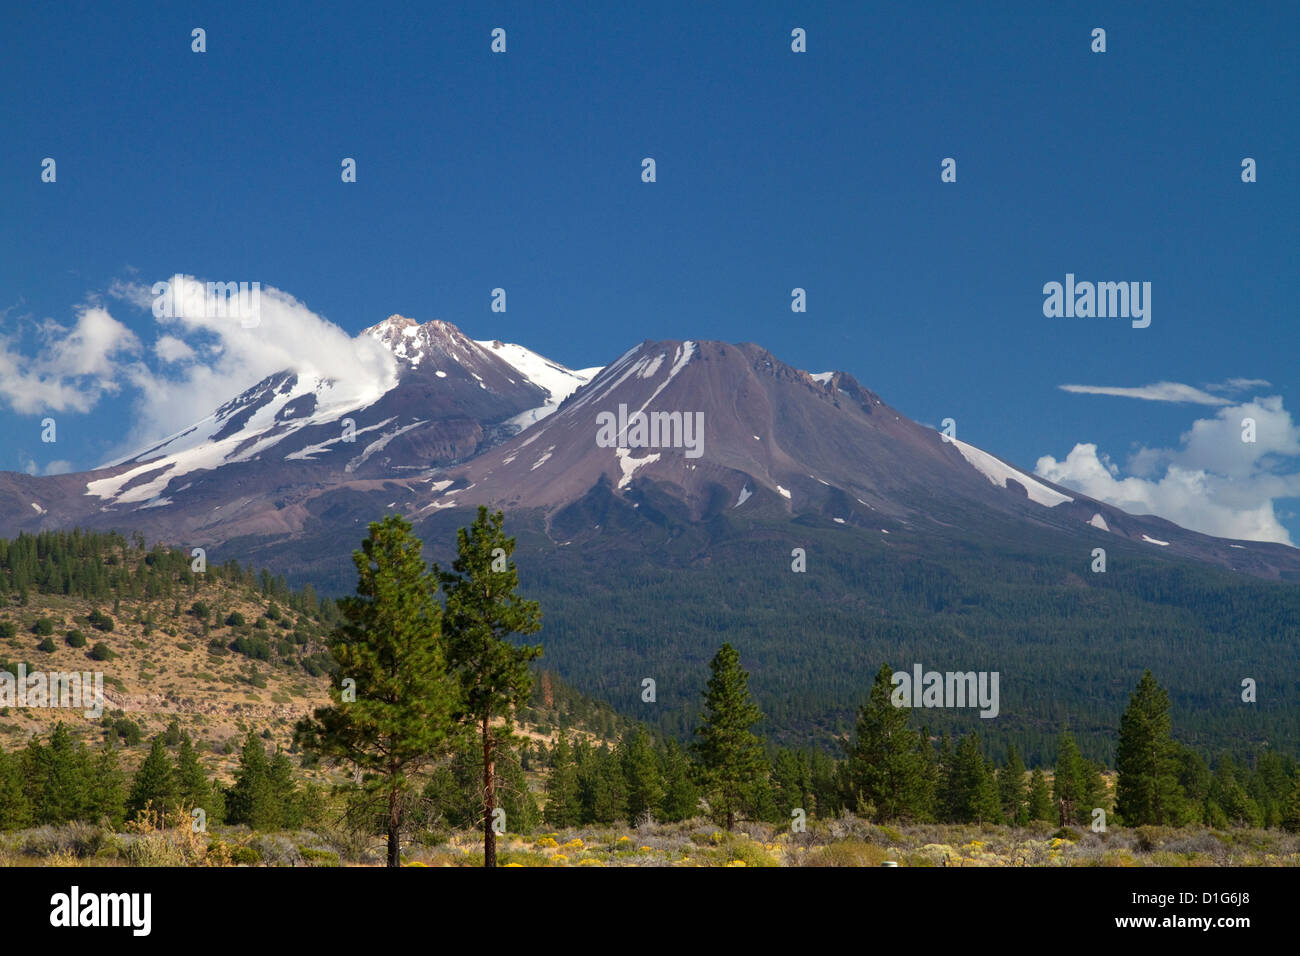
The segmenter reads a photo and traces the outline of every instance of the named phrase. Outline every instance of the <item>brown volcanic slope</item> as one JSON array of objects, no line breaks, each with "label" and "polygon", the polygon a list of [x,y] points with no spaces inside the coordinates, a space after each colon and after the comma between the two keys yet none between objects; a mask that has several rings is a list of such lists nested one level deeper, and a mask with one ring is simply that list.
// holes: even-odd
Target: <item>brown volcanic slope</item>
[{"label": "brown volcanic slope", "polygon": [[[514,510],[538,509],[553,517],[598,487],[631,502],[650,490],[683,502],[696,520],[721,515],[816,515],[875,533],[907,531],[945,533],[990,513],[1079,534],[1101,545],[1110,537],[1123,538],[1159,554],[1188,557],[1268,578],[1300,573],[1300,551],[1280,545],[1228,541],[1189,531],[1154,516],[1138,517],[1024,473],[964,443],[950,441],[900,414],[844,372],[814,377],[785,364],[754,344],[646,342],[611,364],[542,423],[459,467],[436,470],[426,483],[411,482],[393,506],[419,521],[444,509],[483,504]],[[633,411],[704,413],[702,455],[691,459],[682,448],[610,448],[597,445],[598,414],[617,413],[621,404]]]},{"label": "brown volcanic slope", "polygon": [[[369,330],[392,348],[400,366],[399,384],[372,404],[347,413],[357,422],[358,440],[345,448],[339,441],[339,416],[291,428],[308,403],[287,379],[269,379],[225,407],[208,427],[235,428],[234,437],[213,436],[243,450],[246,459],[180,475],[147,500],[124,504],[86,495],[87,482],[137,465],[128,464],[106,472],[45,478],[0,474],[0,532],[78,525],[136,530],[181,545],[215,545],[249,536],[267,544],[311,537],[319,545],[338,536],[351,547],[374,517],[390,510],[439,526],[477,503],[536,514],[555,545],[596,523],[610,502],[632,510],[658,500],[698,521],[726,517],[797,521],[814,517],[871,535],[921,534],[942,540],[984,531],[993,517],[1003,541],[1012,543],[1026,524],[1065,532],[1087,549],[1119,538],[1154,555],[1186,557],[1266,578],[1300,579],[1300,551],[1280,545],[1228,541],[1189,531],[1152,516],[1135,516],[1044,481],[904,417],[844,372],[814,376],[782,363],[758,345],[711,342],[645,342],[622,355],[543,420],[510,439],[510,418],[544,403],[545,394],[496,355],[445,323],[416,324],[396,317]],[[598,415],[620,409],[703,416],[703,439],[698,458],[680,447],[618,448],[597,445]],[[249,441],[262,441],[255,416],[242,416],[242,433],[231,423],[250,404],[275,410],[271,446],[248,459]],[[166,462],[145,465],[136,481],[148,481]]]}]

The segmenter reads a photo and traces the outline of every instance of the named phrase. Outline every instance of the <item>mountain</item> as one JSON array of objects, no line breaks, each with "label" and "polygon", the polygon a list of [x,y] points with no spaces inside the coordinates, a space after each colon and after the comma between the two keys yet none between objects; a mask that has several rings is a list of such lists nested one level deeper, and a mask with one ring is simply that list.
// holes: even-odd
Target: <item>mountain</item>
[{"label": "mountain", "polygon": [[67,526],[131,528],[170,541],[209,545],[237,535],[295,532],[309,518],[305,503],[316,490],[348,482],[424,473],[431,467],[466,460],[542,418],[598,369],[574,372],[518,346],[471,340],[451,324],[436,320],[423,324],[395,315],[361,333],[385,345],[394,359],[390,376],[351,391],[310,372],[285,370],[270,376],[218,407],[210,416],[176,434],[87,474],[37,479],[10,473],[0,476],[0,528],[6,534]]},{"label": "mountain", "polygon": [[[1282,545],[1227,541],[1187,530],[1154,516],[1136,516],[1028,474],[972,445],[911,421],[845,372],[809,374],[785,364],[755,344],[646,342],[611,363],[545,421],[463,464],[433,469],[427,481],[407,483],[395,506],[418,519],[442,508],[482,503],[517,511],[538,509],[547,514],[556,542],[584,524],[582,503],[592,494],[606,494],[637,508],[639,498],[667,498],[679,503],[696,522],[724,515],[814,516],[871,534],[910,534],[949,537],[973,516],[994,513],[1036,526],[1059,529],[1101,547],[1115,541],[1131,542],[1158,553],[1189,558],[1265,578],[1300,580],[1300,551]],[[626,425],[622,445],[637,446],[636,417],[645,414],[648,443],[662,431],[695,447],[601,447],[600,421]]]},{"label": "mountain", "polygon": [[[1300,685],[1300,552],[1282,545],[1217,539],[1152,516],[1136,516],[1038,478],[989,453],[912,421],[845,372],[807,373],[748,343],[645,341],[601,369],[572,371],[518,346],[470,340],[452,326],[393,317],[369,330],[393,355],[394,374],[367,395],[336,396],[330,384],[287,372],[258,384],[186,432],[105,470],[57,477],[0,476],[3,533],[76,525],[137,530],[185,548],[204,546],[209,562],[252,561],[327,593],[348,593],[356,582],[350,556],[369,522],[392,510],[409,516],[434,560],[446,561],[478,504],[505,509],[525,594],[542,602],[547,661],[564,679],[671,734],[689,734],[709,658],[724,639],[740,649],[774,740],[829,745],[845,730],[880,664],[1003,674],[999,719],[943,710],[924,715],[932,732],[978,729],[986,741],[1014,742],[1027,758],[1049,759],[1058,728],[1068,723],[1089,756],[1105,759],[1125,696],[1148,666],[1169,689],[1189,743],[1300,743],[1293,690]],[[1240,680],[1263,674],[1271,691],[1249,708],[1239,705]],[[657,705],[648,710],[639,693],[646,676],[658,681]]]}]

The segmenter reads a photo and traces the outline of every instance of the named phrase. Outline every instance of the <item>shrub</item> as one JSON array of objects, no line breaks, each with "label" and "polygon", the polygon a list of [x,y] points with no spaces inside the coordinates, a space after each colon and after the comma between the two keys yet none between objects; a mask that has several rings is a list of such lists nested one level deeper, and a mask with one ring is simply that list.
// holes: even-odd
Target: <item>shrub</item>
[{"label": "shrub", "polygon": [[243,865],[256,866],[260,861],[260,856],[257,850],[250,846],[240,846],[231,852],[231,862],[237,865]]},{"label": "shrub", "polygon": [[87,640],[83,632],[78,629],[73,629],[66,632],[66,642],[70,647],[78,648],[86,646]]},{"label": "shrub", "polygon": [[98,609],[94,609],[90,613],[87,618],[89,624],[93,627],[103,632],[109,632],[113,630],[115,626],[113,618],[102,612]]},{"label": "shrub", "polygon": [[10,621],[0,621],[0,639],[11,639],[15,637],[17,633],[16,625]]},{"label": "shrub", "polygon": [[224,622],[231,627],[243,626],[245,623],[245,618],[240,612],[234,611],[229,614]]},{"label": "shrub", "polygon": [[97,642],[90,651],[89,655],[91,659],[98,661],[108,661],[114,659],[117,655],[103,642]]},{"label": "shrub", "polygon": [[40,618],[33,624],[32,631],[39,636],[51,636],[54,632],[54,622],[49,618]]},{"label": "shrub", "polygon": [[47,653],[51,653],[57,648],[52,638],[47,636],[38,645],[38,649]]}]

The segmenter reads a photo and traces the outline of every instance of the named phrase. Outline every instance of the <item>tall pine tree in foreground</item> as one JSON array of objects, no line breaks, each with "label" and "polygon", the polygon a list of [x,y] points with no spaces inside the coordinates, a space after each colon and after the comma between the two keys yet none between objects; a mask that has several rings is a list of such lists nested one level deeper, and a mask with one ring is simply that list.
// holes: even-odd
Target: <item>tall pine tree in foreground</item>
[{"label": "tall pine tree in foreground", "polygon": [[705,693],[704,723],[696,731],[695,752],[699,760],[709,807],[715,818],[724,822],[728,831],[734,829],[738,813],[750,809],[755,779],[766,770],[767,763],[760,740],[749,728],[764,716],[750,698],[747,686],[748,674],[740,667],[738,652],[728,643],[724,643],[710,663],[712,674]]},{"label": "tall pine tree in foreground", "polygon": [[1116,756],[1118,776],[1115,811],[1126,827],[1147,824],[1179,824],[1184,814],[1184,800],[1177,776],[1177,755],[1171,736],[1170,700],[1167,693],[1155,680],[1148,669],[1137,686],[1121,719]]},{"label": "tall pine tree in foreground", "polygon": [[[400,866],[400,837],[414,774],[444,753],[453,731],[452,717],[457,692],[448,672],[441,635],[441,610],[436,600],[437,580],[429,572],[421,554],[421,543],[400,514],[369,525],[369,536],[352,556],[359,576],[356,596],[339,601],[343,621],[332,637],[331,650],[339,666],[330,690],[333,703],[298,723],[297,738],[299,745],[333,762],[352,765],[361,772],[364,792],[372,799],[383,803],[388,844],[387,866]],[[267,766],[268,787],[273,767]]]},{"label": "tall pine tree in foreground", "polygon": [[460,686],[460,705],[456,714],[463,724],[477,731],[481,744],[483,780],[482,800],[485,868],[496,866],[495,830],[496,788],[495,766],[498,748],[510,744],[516,709],[527,704],[531,683],[530,662],[542,655],[541,646],[517,646],[507,639],[512,634],[532,634],[541,628],[539,604],[521,599],[515,592],[518,585],[517,571],[510,559],[516,543],[504,533],[502,512],[491,514],[481,505],[475,523],[458,531],[458,555],[449,573],[434,567],[447,592],[443,624],[449,664]]},{"label": "tall pine tree in foreground", "polygon": [[892,670],[884,663],[877,674],[867,702],[859,709],[854,739],[848,750],[848,772],[859,812],[873,812],[876,820],[923,819],[930,813],[933,796],[932,784],[923,748],[929,748],[929,742],[909,726],[911,709],[893,706],[892,698]]}]

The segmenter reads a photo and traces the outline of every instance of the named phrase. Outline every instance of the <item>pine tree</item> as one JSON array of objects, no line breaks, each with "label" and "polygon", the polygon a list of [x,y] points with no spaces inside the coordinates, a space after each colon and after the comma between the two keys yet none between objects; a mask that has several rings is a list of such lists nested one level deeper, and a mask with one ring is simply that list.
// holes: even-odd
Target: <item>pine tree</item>
[{"label": "pine tree", "polygon": [[622,773],[627,787],[626,808],[628,823],[635,825],[648,817],[652,818],[659,806],[663,795],[659,764],[648,736],[644,730],[638,728],[625,734],[619,748]]},{"label": "pine tree", "polygon": [[1084,800],[1083,758],[1070,732],[1066,731],[1059,736],[1057,759],[1053,780],[1053,799],[1056,806],[1059,824],[1063,826],[1077,822],[1077,817]]},{"label": "pine tree", "polygon": [[88,796],[90,813],[96,820],[107,819],[111,827],[118,827],[125,819],[128,794],[125,775],[121,769],[117,752],[110,737],[95,758]]},{"label": "pine tree", "polygon": [[550,773],[547,780],[545,792],[547,797],[544,814],[546,824],[557,829],[563,829],[577,825],[580,808],[578,797],[578,782],[572,749],[564,735],[560,733],[552,750]]},{"label": "pine tree", "polygon": [[182,805],[188,808],[203,808],[208,824],[222,823],[224,806],[217,788],[212,785],[204,771],[188,733],[183,733],[180,738],[176,757],[175,776],[178,798]]},{"label": "pine tree", "polygon": [[1001,820],[1001,807],[995,781],[981,752],[977,736],[973,733],[961,738],[954,755],[954,810],[956,822],[973,823],[983,823]]},{"label": "pine tree", "polygon": [[0,830],[11,830],[26,827],[32,822],[33,816],[32,806],[24,789],[22,761],[20,755],[0,752]]},{"label": "pine tree", "polygon": [[1297,774],[1283,805],[1280,818],[1280,826],[1289,833],[1300,833],[1300,774]]},{"label": "pine tree", "polygon": [[1046,778],[1041,768],[1035,768],[1030,775],[1030,782],[1027,811],[1030,821],[1053,821],[1056,815]]},{"label": "pine tree", "polygon": [[1116,757],[1118,776],[1115,811],[1126,826],[1137,826],[1143,824],[1177,824],[1184,815],[1184,796],[1178,784],[1176,754],[1171,736],[1170,702],[1167,692],[1157,683],[1148,669],[1137,686],[1121,719]]},{"label": "pine tree", "polygon": [[806,815],[812,812],[812,779],[806,754],[781,747],[777,752],[772,764],[773,797],[776,811],[774,819],[783,822],[790,820],[794,809],[803,809]]},{"label": "pine tree", "polygon": [[292,767],[289,756],[278,749],[268,764],[268,781],[272,803],[278,810],[278,819],[275,824],[275,829],[299,829],[304,823],[301,795],[292,777]]},{"label": "pine tree", "polygon": [[132,819],[147,808],[157,812],[168,812],[176,807],[176,788],[163,736],[159,735],[153,739],[150,752],[135,774],[127,804],[127,809]]},{"label": "pine tree", "polygon": [[739,666],[739,653],[728,643],[724,643],[710,663],[712,674],[705,693],[705,711],[702,725],[695,730],[700,739],[694,743],[705,783],[706,797],[715,819],[724,821],[728,831],[733,830],[739,813],[750,809],[750,791],[754,778],[765,770],[766,760],[759,740],[749,729],[764,716],[750,698],[747,686],[748,674]]},{"label": "pine tree", "polygon": [[666,743],[660,755],[663,793],[657,817],[666,822],[677,822],[693,818],[698,812],[700,797],[687,756],[676,742],[670,739]]},{"label": "pine tree", "polygon": [[88,755],[85,745],[74,740],[67,726],[59,722],[52,733],[49,745],[42,747],[34,738],[24,753],[26,764],[25,773],[28,783],[28,796],[34,810],[35,822],[54,824],[86,819],[89,806],[89,778]]},{"label": "pine tree", "polygon": [[494,815],[496,807],[495,765],[497,748],[511,741],[515,710],[527,703],[531,686],[530,662],[541,656],[541,646],[516,646],[506,639],[512,634],[533,634],[541,627],[538,603],[523,600],[515,593],[519,574],[510,559],[516,543],[504,533],[502,512],[490,513],[480,505],[475,523],[458,531],[458,555],[449,573],[434,567],[447,592],[444,622],[449,664],[460,682],[461,696],[458,716],[467,727],[477,730],[482,748],[484,867],[496,866]]},{"label": "pine tree", "polygon": [[299,721],[295,741],[299,746],[333,762],[353,766],[360,772],[365,799],[384,804],[388,867],[400,866],[400,837],[414,775],[445,752],[454,733],[452,714],[456,705],[456,686],[449,673],[441,627],[442,615],[435,597],[438,579],[429,572],[421,554],[422,544],[399,514],[369,525],[369,536],[352,556],[358,575],[357,595],[338,601],[343,620],[332,636],[330,651],[339,665],[331,685],[332,706],[317,709],[313,717]]},{"label": "pine tree", "polygon": [[1025,778],[1026,770],[1015,746],[1011,743],[1008,747],[1007,763],[997,774],[999,794],[1004,819],[1010,824],[1016,826],[1023,826],[1028,823],[1028,808]]},{"label": "pine tree", "polygon": [[264,747],[254,732],[249,731],[245,739],[234,784],[226,794],[227,822],[234,824],[244,824],[253,829],[272,829],[279,823],[280,809],[275,803],[269,777],[269,766]]},{"label": "pine tree", "polygon": [[859,709],[854,739],[849,749],[847,769],[856,795],[863,805],[859,811],[871,809],[878,820],[923,819],[930,813],[932,799],[927,763],[922,751],[923,746],[928,746],[919,733],[909,728],[911,709],[894,706],[892,699],[892,671],[885,663],[877,673],[868,701]]}]

